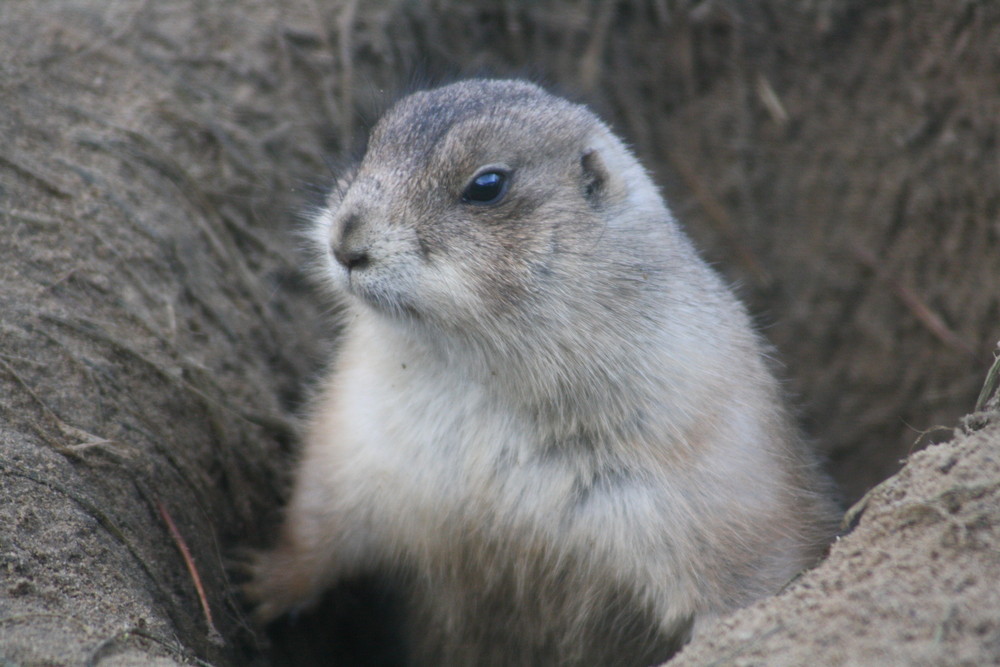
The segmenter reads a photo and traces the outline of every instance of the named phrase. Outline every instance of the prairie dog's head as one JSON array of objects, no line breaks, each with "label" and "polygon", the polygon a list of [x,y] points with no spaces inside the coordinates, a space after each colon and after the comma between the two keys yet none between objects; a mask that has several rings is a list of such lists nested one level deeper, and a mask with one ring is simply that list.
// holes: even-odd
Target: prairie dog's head
[{"label": "prairie dog's head", "polygon": [[[521,81],[470,80],[406,97],[389,110],[372,131],[367,152],[355,171],[343,180],[317,218],[315,233],[322,249],[327,277],[336,289],[389,316],[427,321],[451,328],[504,321],[523,322],[525,314],[540,311],[548,301],[570,298],[583,285],[593,289],[595,267],[617,252],[608,243],[622,243],[621,229],[662,227],[669,215],[647,175],[620,141],[590,111]],[[630,242],[645,243],[633,234]]]}]

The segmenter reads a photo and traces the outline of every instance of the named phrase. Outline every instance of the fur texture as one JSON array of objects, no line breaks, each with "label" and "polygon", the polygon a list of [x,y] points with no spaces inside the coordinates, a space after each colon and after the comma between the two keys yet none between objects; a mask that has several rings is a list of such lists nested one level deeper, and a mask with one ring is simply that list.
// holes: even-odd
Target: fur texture
[{"label": "fur texture", "polygon": [[[832,533],[836,515],[822,480],[786,414],[763,349],[741,305],[692,249],[647,174],[626,147],[591,112],[524,82],[472,80],[408,96],[375,126],[363,161],[339,182],[313,226],[322,280],[345,303],[342,347],[311,411],[310,425],[279,545],[258,560],[250,591],[264,620],[302,606],[340,578],[374,571],[398,583],[406,593],[413,663],[426,665],[647,664],[667,658],[689,636],[718,616],[775,591],[815,559]],[[482,205],[462,196],[472,179],[487,172],[504,174],[508,188],[497,202]]]}]

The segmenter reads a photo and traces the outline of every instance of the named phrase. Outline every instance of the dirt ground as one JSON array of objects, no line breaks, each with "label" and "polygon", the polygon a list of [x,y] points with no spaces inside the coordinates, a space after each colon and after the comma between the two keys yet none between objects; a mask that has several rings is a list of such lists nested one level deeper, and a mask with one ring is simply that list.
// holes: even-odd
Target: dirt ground
[{"label": "dirt ground", "polygon": [[793,665],[816,664],[887,665],[985,665],[1000,662],[1000,589],[995,585],[1000,571],[1000,521],[1000,413],[994,411],[967,418],[950,442],[933,445],[911,457],[901,472],[872,490],[852,511],[856,527],[832,546],[829,556],[819,567],[805,574],[778,596],[740,611],[723,621],[717,631],[690,644],[669,665]]},{"label": "dirt ground", "polygon": [[777,595],[735,615],[682,652],[671,664],[999,664],[1000,421],[995,404],[972,415],[1000,333],[1000,85],[1000,7],[981,2],[700,2],[677,0],[455,2],[451,0],[138,1],[24,0],[4,4],[0,16],[0,652],[5,665],[274,664],[390,664],[394,654],[318,641],[332,623],[359,634],[352,590],[329,603],[324,614],[265,635],[251,625],[237,591],[243,549],[266,545],[273,531],[296,447],[302,395],[336,337],[336,319],[303,277],[294,231],[341,163],[356,154],[376,113],[407,88],[469,74],[527,75],[595,108],[636,148],[705,255],[736,285],[775,348],[805,431],[826,456],[848,506],[865,497],[828,559]]}]

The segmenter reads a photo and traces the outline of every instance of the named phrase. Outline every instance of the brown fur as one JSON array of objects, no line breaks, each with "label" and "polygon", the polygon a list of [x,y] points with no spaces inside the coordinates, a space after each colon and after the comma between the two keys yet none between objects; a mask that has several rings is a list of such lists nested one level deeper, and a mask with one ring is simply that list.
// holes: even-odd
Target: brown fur
[{"label": "brown fur", "polygon": [[[280,544],[257,563],[257,578],[250,588],[264,620],[307,603],[328,585],[346,576],[374,571],[398,582],[407,593],[413,661],[423,665],[644,664],[667,658],[692,631],[701,631],[718,616],[774,591],[815,558],[832,531],[836,514],[815,466],[789,422],[762,349],[741,306],[692,249],[644,171],[622,143],[588,111],[522,82],[470,81],[405,98],[375,127],[366,156],[335,190],[316,223],[321,275],[346,306],[344,344],[316,402]],[[507,174],[507,194],[487,206],[462,199],[466,186],[483,170]]]}]

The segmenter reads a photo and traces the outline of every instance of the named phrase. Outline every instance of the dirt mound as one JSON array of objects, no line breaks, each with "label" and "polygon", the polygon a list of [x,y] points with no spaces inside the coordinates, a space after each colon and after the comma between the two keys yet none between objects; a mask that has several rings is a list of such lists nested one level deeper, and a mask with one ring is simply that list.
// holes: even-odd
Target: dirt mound
[{"label": "dirt mound", "polygon": [[848,517],[859,523],[851,533],[836,542],[821,566],[803,576],[782,594],[741,611],[723,621],[718,629],[688,646],[670,665],[801,665],[809,663],[875,665],[985,665],[1000,662],[1000,587],[1000,470],[1000,411],[968,417],[950,442],[933,445],[911,457],[901,472],[872,490]]},{"label": "dirt mound", "polygon": [[[820,2],[608,2],[488,3],[420,0],[204,3],[188,0],[130,3],[22,1],[0,11],[0,545],[0,657],[12,664],[268,664],[264,638],[249,625],[234,584],[236,549],[268,542],[297,438],[295,417],[307,379],[320,368],[335,329],[302,277],[294,236],[297,217],[330,179],[328,166],[356,152],[375,111],[415,82],[467,73],[528,74],[596,107],[632,142],[709,258],[738,284],[784,363],[807,430],[831,457],[832,470],[851,501],[895,471],[911,449],[944,437],[973,405],[1000,331],[1000,158],[998,154],[1000,10],[988,3]],[[999,660],[995,610],[997,421],[991,415],[950,443],[929,448],[871,496],[856,530],[834,546],[830,560],[776,598],[727,620],[720,635],[693,644],[678,661],[795,664],[796,649],[863,662],[871,658],[981,663]],[[290,632],[282,639],[289,661],[306,664],[311,634]]]}]

